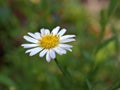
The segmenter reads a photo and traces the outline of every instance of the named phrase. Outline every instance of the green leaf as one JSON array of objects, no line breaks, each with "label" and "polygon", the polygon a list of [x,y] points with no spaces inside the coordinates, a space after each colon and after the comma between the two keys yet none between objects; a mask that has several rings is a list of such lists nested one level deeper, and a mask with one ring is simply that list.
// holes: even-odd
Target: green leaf
[{"label": "green leaf", "polygon": [[88,87],[88,90],[92,90],[92,86],[89,80],[87,79],[86,78],[86,83]]},{"label": "green leaf", "polygon": [[100,15],[100,22],[101,28],[101,32],[102,34],[105,30],[105,29],[107,22],[107,15],[106,10],[101,10]]},{"label": "green leaf", "polygon": [[0,83],[1,83],[7,86],[15,86],[15,84],[8,76],[4,75],[1,74],[0,77]]},{"label": "green leaf", "polygon": [[96,55],[98,51],[104,47],[109,43],[114,40],[115,40],[115,36],[114,36],[110,38],[101,42],[96,49],[95,53]]},{"label": "green leaf", "polygon": [[120,82],[117,82],[109,88],[106,90],[119,90],[120,86]]},{"label": "green leaf", "polygon": [[116,8],[119,6],[120,0],[110,0],[110,2],[108,10],[108,17],[112,15],[114,13],[115,13]]}]

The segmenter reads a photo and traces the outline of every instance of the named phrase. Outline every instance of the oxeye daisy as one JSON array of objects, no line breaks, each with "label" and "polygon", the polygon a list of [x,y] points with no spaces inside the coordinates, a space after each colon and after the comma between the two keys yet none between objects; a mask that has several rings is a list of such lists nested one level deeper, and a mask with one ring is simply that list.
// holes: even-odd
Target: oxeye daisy
[{"label": "oxeye daisy", "polygon": [[50,32],[50,30],[42,28],[41,30],[40,28],[40,32],[33,33],[29,32],[28,31],[28,35],[26,35],[25,34],[24,39],[30,43],[28,44],[23,44],[20,46],[24,46],[22,47],[29,49],[24,53],[29,53],[30,56],[32,56],[38,53],[39,53],[39,56],[42,57],[46,55],[46,58],[47,62],[50,62],[51,59],[55,59],[56,57],[56,53],[60,55],[65,54],[66,54],[67,49],[68,51],[72,51],[72,49],[71,49],[73,46],[65,43],[71,42],[76,40],[73,38],[76,36],[74,35],[64,35],[67,30],[65,29],[61,29],[61,31],[59,26],[56,27]]}]

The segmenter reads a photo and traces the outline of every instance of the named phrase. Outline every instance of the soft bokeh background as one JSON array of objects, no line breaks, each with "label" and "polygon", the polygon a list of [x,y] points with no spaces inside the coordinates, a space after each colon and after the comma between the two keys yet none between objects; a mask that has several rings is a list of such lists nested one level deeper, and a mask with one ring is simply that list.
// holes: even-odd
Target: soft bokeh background
[{"label": "soft bokeh background", "polygon": [[[120,90],[120,43],[120,0],[0,0],[0,90],[68,90]],[[23,36],[27,34],[27,32],[34,32],[39,31],[40,28],[48,28],[51,30],[58,25],[62,28],[66,28],[68,30],[68,34],[76,34],[76,42],[70,43],[74,46],[73,49],[73,53],[69,52],[65,55],[57,56],[59,62],[65,70],[69,75],[71,79],[70,80],[66,79],[59,69],[53,59],[50,63],[45,62],[45,58],[39,58],[38,54],[32,57],[24,53],[26,51],[21,46],[22,43],[25,43]]]}]

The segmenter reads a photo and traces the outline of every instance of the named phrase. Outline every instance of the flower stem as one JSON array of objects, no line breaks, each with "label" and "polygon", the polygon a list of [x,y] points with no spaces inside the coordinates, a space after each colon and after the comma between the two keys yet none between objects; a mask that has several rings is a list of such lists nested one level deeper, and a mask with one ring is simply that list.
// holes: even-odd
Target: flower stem
[{"label": "flower stem", "polygon": [[58,62],[57,58],[55,58],[55,62],[60,70],[63,74],[64,76],[65,74],[65,73],[61,66]]},{"label": "flower stem", "polygon": [[58,62],[57,58],[55,58],[55,62],[62,73],[66,78],[67,76],[60,64]]}]

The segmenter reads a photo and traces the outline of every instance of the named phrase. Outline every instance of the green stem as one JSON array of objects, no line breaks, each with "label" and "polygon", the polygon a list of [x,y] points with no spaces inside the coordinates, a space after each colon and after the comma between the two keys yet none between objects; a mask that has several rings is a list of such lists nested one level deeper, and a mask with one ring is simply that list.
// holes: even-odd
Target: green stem
[{"label": "green stem", "polygon": [[65,77],[66,78],[69,80],[71,80],[71,76],[69,72],[67,70],[62,67],[61,66],[58,62],[57,58],[53,59],[55,60],[55,62],[62,73]]},{"label": "green stem", "polygon": [[55,62],[62,73],[67,81],[70,81],[68,82],[72,85],[74,85],[74,83],[69,72],[67,71],[68,70],[63,67],[62,68],[60,64],[57,59],[58,58],[53,59],[55,60]]},{"label": "green stem", "polygon": [[60,70],[62,72],[65,77],[66,75],[66,74],[61,66],[58,62],[57,58],[55,58],[55,62]]},{"label": "green stem", "polygon": [[113,10],[111,15],[110,15],[108,20],[111,19],[111,18],[114,14],[116,10],[120,3],[120,1],[118,0],[118,3],[117,1],[116,5]]}]

